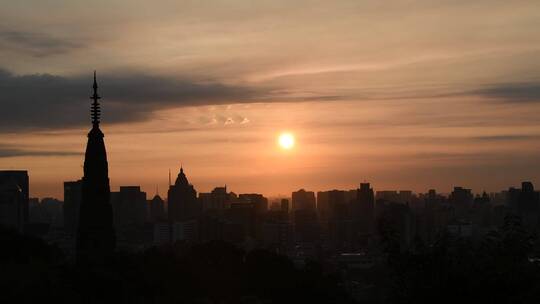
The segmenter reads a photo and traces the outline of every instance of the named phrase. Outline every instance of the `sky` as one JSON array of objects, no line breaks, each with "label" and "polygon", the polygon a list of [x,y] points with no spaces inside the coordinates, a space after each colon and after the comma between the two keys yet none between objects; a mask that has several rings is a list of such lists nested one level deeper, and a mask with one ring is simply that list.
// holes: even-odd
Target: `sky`
[{"label": "sky", "polygon": [[[31,196],[63,198],[63,182],[81,178],[86,136],[91,126],[89,111],[93,70],[97,70],[102,106],[102,129],[105,134],[112,192],[122,185],[140,185],[150,198],[157,192],[166,197],[169,169],[175,179],[181,165],[197,190],[204,193],[224,184],[234,193],[262,193],[268,196],[287,195],[301,187],[313,191],[356,188],[360,182],[371,182],[375,190],[451,191],[452,186],[471,187],[474,192],[503,190],[527,180],[540,185],[540,1],[522,1],[435,1],[427,0],[405,1],[283,1],[279,0],[147,1],[0,0],[0,169],[28,169]],[[297,143],[290,151],[278,147],[276,138],[285,131],[294,134]]]}]

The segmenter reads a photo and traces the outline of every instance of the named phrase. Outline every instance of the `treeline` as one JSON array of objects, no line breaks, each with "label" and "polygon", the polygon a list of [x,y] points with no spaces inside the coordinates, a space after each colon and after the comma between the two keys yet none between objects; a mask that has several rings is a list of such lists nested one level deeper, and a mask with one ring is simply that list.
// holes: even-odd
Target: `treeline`
[{"label": "treeline", "polygon": [[38,239],[22,236],[12,231],[1,230],[2,243],[0,297],[2,303],[20,302],[75,303],[281,303],[353,303],[343,288],[338,276],[325,273],[320,265],[314,262],[307,263],[302,269],[296,268],[290,259],[264,250],[257,250],[247,253],[230,244],[220,241],[191,245],[179,243],[169,246],[152,248],[137,254],[117,254],[102,264],[89,267],[68,262],[60,251]]},{"label": "treeline", "polygon": [[510,215],[505,218],[505,224],[489,234],[479,242],[453,237],[448,234],[441,235],[437,242],[428,246],[417,240],[413,252],[401,252],[397,238],[397,232],[390,229],[383,229],[383,237],[388,258],[388,264],[393,274],[388,301],[393,303],[540,303],[540,243],[538,237],[524,228],[519,217]]}]

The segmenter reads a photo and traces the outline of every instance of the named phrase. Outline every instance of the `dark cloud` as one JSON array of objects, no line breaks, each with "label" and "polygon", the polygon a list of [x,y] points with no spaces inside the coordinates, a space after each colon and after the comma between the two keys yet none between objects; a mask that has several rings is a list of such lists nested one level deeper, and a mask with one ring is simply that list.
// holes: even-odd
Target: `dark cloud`
[{"label": "dark cloud", "polygon": [[530,82],[532,83],[514,83],[493,85],[486,88],[480,89],[472,92],[487,97],[499,99],[506,102],[514,102],[518,103],[529,102],[540,102],[540,83]]},{"label": "dark cloud", "polygon": [[83,47],[84,45],[78,42],[65,39],[62,39],[41,33],[14,31],[0,31],[0,45],[5,48],[14,50],[18,52],[23,52],[35,57],[45,57],[53,55],[64,54]]},{"label": "dark cloud", "polygon": [[17,147],[6,145],[0,145],[0,158],[18,157],[25,156],[36,156],[40,157],[55,156],[71,156],[75,155],[78,156],[83,154],[83,152],[71,151],[50,151],[44,150],[46,151],[33,150]]},{"label": "dark cloud", "polygon": [[471,139],[475,140],[476,141],[492,141],[496,142],[503,141],[515,141],[532,140],[536,140],[540,139],[540,135],[520,134],[516,134],[518,135],[502,135],[484,136],[472,137]]},{"label": "dark cloud", "polygon": [[[61,129],[89,124],[89,110],[92,79],[91,75],[67,77],[44,74],[39,74],[18,76],[0,68],[0,106],[2,110],[0,116],[0,132],[6,132],[24,129]],[[155,110],[184,106],[235,103],[249,101],[253,101],[258,93],[253,89],[242,87],[229,86],[217,83],[201,83],[193,81],[128,72],[103,75],[98,74],[99,94],[103,97],[102,101],[103,111],[102,120],[106,123],[112,123],[138,121],[148,119]]]},{"label": "dark cloud", "polygon": [[[130,71],[98,74],[99,91],[102,96],[103,112],[102,119],[104,123],[134,122],[150,119],[154,111],[185,106],[210,105],[250,102],[267,102],[287,100],[291,102],[316,101],[322,100],[326,101],[346,98],[341,95],[322,95],[317,97],[315,93],[285,98],[286,92],[276,91],[275,88],[257,89],[241,86],[234,86],[216,82],[203,82],[184,77],[177,78]],[[0,133],[13,132],[21,130],[57,130],[88,125],[90,120],[89,111],[92,78],[91,74],[70,76],[58,76],[46,74],[16,75],[0,67],[0,108]],[[540,101],[540,83],[523,83],[519,84],[501,84],[444,96],[456,96],[479,95],[508,102],[529,102]],[[242,119],[236,117],[221,123],[242,123]],[[411,121],[410,124],[421,124],[422,121]],[[497,138],[485,138],[479,140],[497,140]],[[508,138],[501,138],[498,140],[513,140]],[[370,123],[379,124],[378,120]],[[395,96],[387,99],[396,99]],[[429,121],[434,120],[429,116]],[[219,121],[220,117],[214,118]]]}]

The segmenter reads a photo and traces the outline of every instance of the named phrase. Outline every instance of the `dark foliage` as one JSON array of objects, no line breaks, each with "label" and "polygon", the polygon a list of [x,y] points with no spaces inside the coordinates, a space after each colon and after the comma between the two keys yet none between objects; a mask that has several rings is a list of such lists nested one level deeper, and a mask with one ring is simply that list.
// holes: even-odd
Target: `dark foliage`
[{"label": "dark foliage", "polygon": [[172,246],[152,248],[139,254],[117,254],[102,265],[80,265],[69,263],[61,256],[59,251],[39,240],[21,236],[13,232],[2,231],[3,250],[0,265],[2,272],[0,299],[2,303],[19,302],[76,303],[278,303],[300,302],[321,303],[347,303],[351,301],[341,287],[339,277],[324,274],[317,263],[310,263],[302,269],[295,268],[289,258],[266,251],[258,250],[247,253],[225,242],[214,242],[192,245],[178,243]]},{"label": "dark foliage", "polygon": [[[540,265],[533,259],[539,255],[536,250],[537,238],[526,231],[522,226],[519,218],[507,215],[504,225],[497,230],[491,233],[479,243],[474,243],[467,240],[452,237],[446,234],[442,235],[437,243],[430,247],[420,247],[412,253],[397,253],[392,250],[388,252],[389,264],[392,268],[394,277],[390,298],[390,303],[537,303],[540,298]],[[394,248],[397,246],[389,246],[386,248]],[[390,242],[391,238],[385,240]]]}]

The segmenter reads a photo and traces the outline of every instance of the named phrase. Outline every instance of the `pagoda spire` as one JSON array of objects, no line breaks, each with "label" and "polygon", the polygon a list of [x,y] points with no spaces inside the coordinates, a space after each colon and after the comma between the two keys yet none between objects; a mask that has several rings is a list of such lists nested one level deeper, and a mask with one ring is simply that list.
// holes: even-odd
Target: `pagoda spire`
[{"label": "pagoda spire", "polygon": [[112,255],[115,249],[116,238],[114,229],[112,207],[110,203],[110,186],[108,174],[108,164],[103,132],[99,129],[100,115],[100,108],[99,101],[100,97],[97,92],[98,88],[95,71],[94,71],[93,94],[90,98],[94,101],[91,107],[92,127],[88,134],[88,138],[83,169],[83,173],[81,195],[81,201],[79,213],[79,221],[77,235],[77,261],[83,263],[100,263]]},{"label": "pagoda spire", "polygon": [[91,115],[93,127],[99,127],[100,119],[100,106],[99,99],[101,99],[97,92],[98,87],[96,77],[96,71],[94,71],[93,93],[93,95],[89,98],[93,100],[93,102],[91,108]]}]

